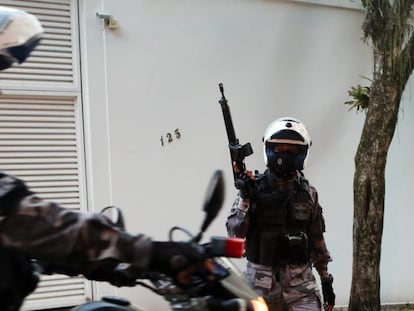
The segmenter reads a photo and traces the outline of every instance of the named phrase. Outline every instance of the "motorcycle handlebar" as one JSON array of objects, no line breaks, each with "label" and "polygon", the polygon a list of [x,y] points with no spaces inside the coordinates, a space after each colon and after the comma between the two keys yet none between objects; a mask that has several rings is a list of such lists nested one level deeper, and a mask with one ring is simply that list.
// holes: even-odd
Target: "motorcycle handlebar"
[{"label": "motorcycle handlebar", "polygon": [[209,244],[205,244],[205,248],[209,257],[227,257],[242,258],[244,251],[244,240],[239,238],[214,237],[213,236]]},{"label": "motorcycle handlebar", "polygon": [[[244,240],[238,238],[216,237],[212,237],[209,243],[199,245],[195,245],[194,250],[199,253],[202,262],[206,261],[209,258],[219,257],[236,258],[240,258],[243,256],[244,248]],[[137,276],[134,267],[126,263],[120,263],[115,267],[114,275],[119,275],[119,284],[113,284],[117,286],[132,286],[137,283],[133,280],[140,279],[149,279],[153,280],[160,279],[161,274],[155,271],[150,271],[143,274],[139,272]]]}]

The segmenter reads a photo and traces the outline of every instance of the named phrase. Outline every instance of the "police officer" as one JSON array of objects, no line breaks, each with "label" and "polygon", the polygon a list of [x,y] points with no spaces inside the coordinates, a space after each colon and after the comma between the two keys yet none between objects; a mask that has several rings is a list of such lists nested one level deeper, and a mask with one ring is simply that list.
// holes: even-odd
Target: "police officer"
[{"label": "police officer", "polygon": [[[135,278],[147,270],[163,272],[175,278],[178,283],[185,284],[195,258],[191,246],[182,243],[155,241],[143,234],[130,234],[117,227],[102,214],[73,212],[54,203],[44,201],[29,189],[24,181],[0,171],[0,311],[18,311],[24,298],[35,289],[38,280],[34,274],[30,258],[39,259],[49,271],[73,275],[83,274],[87,279],[106,281],[118,286],[135,284]],[[23,63],[41,40],[43,30],[41,24],[34,16],[23,11],[0,6],[0,70],[7,69],[15,63]],[[115,269],[120,262],[130,264],[129,275]]]},{"label": "police officer", "polygon": [[[302,173],[311,143],[310,137],[303,123],[297,119],[284,117],[276,120],[269,125],[264,136],[264,157],[267,168],[263,174],[256,176],[247,171],[240,175],[244,181],[227,219],[226,225],[229,236],[245,238],[247,263],[246,276],[258,292],[263,295],[272,311],[287,310],[299,311],[306,310],[332,310],[335,302],[335,296],[332,286],[333,277],[329,274],[327,264],[332,260],[324,240],[325,225],[321,207],[318,201],[318,192],[309,183]],[[321,280],[324,302],[322,303],[319,289],[312,271],[312,265],[316,268]]]}]

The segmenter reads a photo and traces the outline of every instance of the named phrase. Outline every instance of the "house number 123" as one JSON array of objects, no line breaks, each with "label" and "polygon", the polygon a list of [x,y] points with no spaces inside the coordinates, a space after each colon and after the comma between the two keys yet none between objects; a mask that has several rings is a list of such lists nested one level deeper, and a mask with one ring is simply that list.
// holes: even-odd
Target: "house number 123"
[{"label": "house number 123", "polygon": [[172,133],[170,132],[166,133],[166,134],[161,136],[160,141],[161,141],[161,145],[164,146],[165,144],[165,142],[170,143],[174,141],[174,139],[180,139],[181,137],[181,133],[179,129],[177,127]]}]

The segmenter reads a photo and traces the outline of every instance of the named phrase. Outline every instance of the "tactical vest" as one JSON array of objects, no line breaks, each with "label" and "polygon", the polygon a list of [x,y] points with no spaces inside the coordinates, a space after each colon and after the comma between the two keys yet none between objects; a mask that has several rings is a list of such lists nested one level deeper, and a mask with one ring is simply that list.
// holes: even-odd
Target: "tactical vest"
[{"label": "tactical vest", "polygon": [[292,181],[289,188],[284,191],[277,190],[272,176],[266,173],[257,178],[257,192],[249,213],[250,217],[249,227],[246,237],[246,255],[248,260],[255,263],[271,266],[282,266],[289,263],[307,263],[309,260],[309,227],[313,211],[314,203],[309,191],[308,181],[302,176]]}]

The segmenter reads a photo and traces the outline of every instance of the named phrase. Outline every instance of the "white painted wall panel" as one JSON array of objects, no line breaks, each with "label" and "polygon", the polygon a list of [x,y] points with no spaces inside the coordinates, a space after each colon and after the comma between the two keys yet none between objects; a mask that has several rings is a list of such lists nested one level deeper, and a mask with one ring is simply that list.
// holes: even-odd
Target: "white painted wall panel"
[{"label": "white painted wall panel", "polygon": [[[237,134],[242,142],[251,141],[255,154],[246,161],[249,168],[263,170],[261,139],[265,128],[272,119],[285,115],[296,116],[306,123],[312,136],[313,144],[305,173],[318,189],[327,224],[327,243],[334,259],[329,267],[335,278],[338,305],[347,305],[352,271],[353,160],[364,118],[363,114],[349,112],[343,102],[347,100],[349,86],[367,83],[361,76],[371,76],[371,51],[361,40],[362,11],[337,6],[311,5],[297,1],[231,0],[178,0],[173,2],[160,0],[89,0],[81,2],[81,37],[83,64],[85,116],[91,204],[95,210],[110,204],[121,206],[127,215],[127,226],[131,232],[144,232],[158,239],[166,239],[168,227],[182,225],[193,231],[198,230],[201,219],[201,202],[208,179],[216,168],[226,171],[227,196],[225,207],[207,235],[225,234],[224,221],[236,192],[233,187],[224,126],[220,109],[218,83],[223,82],[232,112]],[[400,139],[393,143],[387,175],[395,174],[405,182],[387,181],[387,202],[393,202],[387,208],[401,209],[402,213],[395,213],[386,220],[382,274],[382,295],[384,303],[414,300],[406,270],[413,255],[401,238],[408,221],[414,216],[409,203],[408,192],[403,197],[401,184],[412,185],[413,170],[406,165],[414,150],[403,143],[412,132],[412,114],[409,108],[411,97],[407,96],[396,137]],[[143,306],[162,309],[163,304],[142,288],[111,289],[100,283],[97,294],[116,292]],[[119,24],[118,30],[104,30],[95,12],[112,14]],[[178,128],[182,135],[162,147],[160,139]],[[399,257],[391,253],[397,249]]]}]

